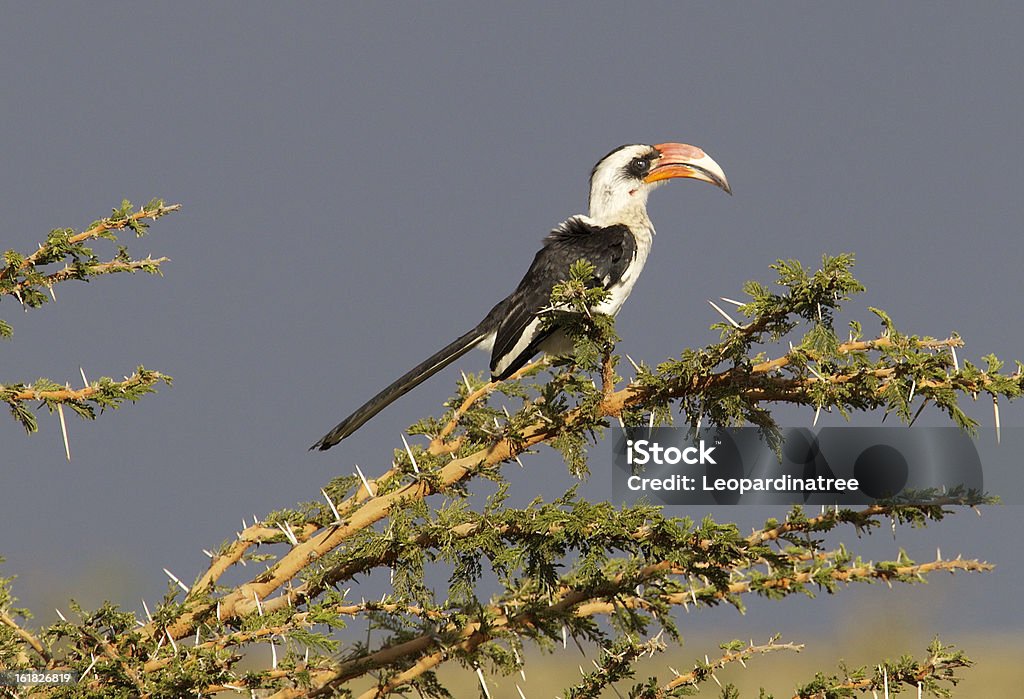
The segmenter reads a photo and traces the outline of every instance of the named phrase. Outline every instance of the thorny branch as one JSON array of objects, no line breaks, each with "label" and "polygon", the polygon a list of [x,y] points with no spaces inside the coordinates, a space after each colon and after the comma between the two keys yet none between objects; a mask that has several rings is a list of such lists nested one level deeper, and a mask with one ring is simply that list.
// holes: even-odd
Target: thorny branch
[{"label": "thorny branch", "polygon": [[[54,229],[34,253],[22,255],[13,250],[7,250],[0,265],[0,298],[13,295],[26,309],[40,307],[52,297],[56,301],[54,286],[72,280],[84,280],[120,272],[158,274],[167,257],[132,259],[124,247],[111,259],[102,262],[85,243],[95,239],[118,240],[114,232],[127,229],[140,236],[148,230],[146,219],[155,220],[180,209],[180,205],[166,205],[160,200],[154,200],[136,210],[126,199],[110,216],[95,222],[82,232],[76,233],[70,229]],[[153,391],[158,382],[170,383],[169,376],[139,367],[134,374],[119,382],[106,378],[89,383],[82,372],[84,387],[76,390],[43,377],[34,383],[14,382],[0,384],[0,400],[8,404],[15,419],[30,433],[37,430],[37,418],[22,403],[38,400],[51,411],[60,411],[62,432],[64,428],[63,407],[67,407],[81,416],[90,419],[95,417],[95,409],[116,408],[126,401],[134,401]],[[5,321],[0,320],[0,337],[10,337],[13,331]],[[64,265],[58,269],[41,269],[62,261]]]},{"label": "thorny branch", "polygon": [[[78,643],[79,655],[112,649],[128,686],[151,688],[172,680],[181,695],[233,688],[274,689],[277,697],[324,696],[341,689],[348,680],[379,672],[378,682],[362,696],[378,697],[411,685],[424,692],[434,685],[433,668],[453,658],[477,664],[488,659],[505,672],[521,663],[515,651],[526,640],[545,643],[564,631],[601,644],[609,635],[590,619],[597,617],[620,633],[635,633],[654,622],[674,636],[673,608],[740,604],[745,594],[775,597],[817,589],[832,592],[852,582],[912,583],[938,571],[988,571],[990,564],[958,558],[916,563],[901,553],[897,560],[865,563],[841,547],[822,551],[818,537],[842,524],[869,530],[884,518],[917,524],[943,518],[952,506],[984,504],[985,497],[949,497],[923,503],[873,505],[858,511],[834,509],[808,518],[796,507],[782,523],[772,520],[745,538],[726,525],[666,519],[656,508],[614,508],[570,498],[513,511],[496,495],[480,514],[470,511],[463,498],[469,479],[481,476],[501,481],[497,467],[546,442],[567,453],[579,449],[612,418],[632,418],[640,411],[664,411],[673,400],[681,403],[690,420],[703,415],[725,424],[746,418],[770,428],[770,418],[757,403],[774,400],[858,410],[881,404],[905,414],[915,391],[955,416],[955,395],[983,391],[1013,399],[1021,393],[1021,371],[1007,377],[992,360],[987,370],[956,362],[957,336],[941,340],[900,335],[882,313],[884,333],[873,340],[836,341],[830,323],[832,308],[858,286],[841,263],[826,259],[821,272],[809,276],[791,262],[778,265],[789,295],[774,295],[750,286],[749,323],[725,325],[721,342],[638,374],[624,389],[615,387],[614,357],[604,350],[612,328],[596,314],[586,316],[575,364],[541,388],[467,384],[443,422],[424,422],[430,445],[397,450],[391,467],[377,478],[341,477],[323,490],[327,503],[273,514],[249,526],[211,555],[210,565],[179,602],[174,588],[149,622],[135,629],[133,614],[106,612],[102,628],[122,631]],[[378,645],[357,645],[339,659],[328,633],[353,617],[377,622],[391,634]],[[331,589],[382,566],[392,570],[395,594],[378,602],[353,601]],[[425,562],[450,562],[454,571],[447,601],[441,604],[415,581]],[[752,352],[753,344],[780,339],[797,325],[794,315],[813,325],[798,346],[773,359]],[[236,669],[239,648],[269,642],[275,650],[271,669],[246,674]],[[486,398],[499,388],[509,396],[523,396],[523,406],[494,431],[475,428],[498,420]],[[478,601],[473,590],[483,566],[488,564],[505,589],[489,602]],[[239,563],[270,559],[268,567],[243,583],[224,585],[224,575]],[[576,298],[597,299],[579,278],[566,287]],[[109,668],[89,681],[97,689],[118,681]],[[436,493],[448,496],[451,504],[431,511],[425,501]],[[681,675],[655,689],[665,694],[691,681]],[[258,556],[258,546],[286,546]],[[743,654],[733,648],[717,664]],[[57,635],[73,636],[69,623]],[[178,643],[194,633],[194,644]]]}]

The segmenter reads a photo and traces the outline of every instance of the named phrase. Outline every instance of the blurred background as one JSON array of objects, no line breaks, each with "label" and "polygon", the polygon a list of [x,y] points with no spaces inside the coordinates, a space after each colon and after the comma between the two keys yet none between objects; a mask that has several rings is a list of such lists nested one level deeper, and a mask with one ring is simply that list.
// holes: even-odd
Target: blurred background
[{"label": "blurred background", "polygon": [[[0,423],[0,575],[18,574],[14,593],[47,624],[72,597],[88,607],[107,599],[134,610],[163,596],[166,567],[188,582],[206,565],[201,548],[213,548],[254,517],[313,498],[333,475],[386,470],[403,427],[440,408],[459,373],[486,369],[487,355],[471,353],[326,454],[307,454],[307,446],[393,378],[473,325],[518,282],[545,233],[568,215],[586,210],[587,175],[596,159],[622,143],[680,140],[703,147],[725,168],[736,196],[690,181],[663,188],[652,197],[650,211],[659,233],[643,278],[619,318],[620,350],[651,364],[717,338],[707,298],[738,295],[745,279],[773,280],[772,261],[793,256],[814,267],[824,253],[854,252],[867,292],[847,307],[870,335],[879,328],[867,305],[886,308],[904,332],[966,338],[961,362],[992,352],[1007,360],[1024,357],[1020,294],[1023,142],[1021,132],[1024,7],[737,5],[549,4],[524,2],[499,8],[470,3],[339,5],[162,4],[8,4],[0,28],[0,203],[4,217],[0,248],[30,252],[52,227],[84,227],[127,197],[140,204],[155,196],[184,205],[129,250],[171,257],[163,278],[122,276],[57,289],[58,301],[28,315],[6,298],[0,315],[15,327],[14,341],[4,343],[0,383],[47,377],[80,385],[79,366],[91,378],[128,374],[138,363],[173,375],[174,387],[92,423],[68,422],[73,460],[66,462],[57,417],[40,413],[41,432],[28,437],[12,419]],[[962,514],[926,530],[842,537],[867,558],[964,554],[998,564],[991,575],[934,578],[926,588],[859,586],[817,600],[750,601],[747,615],[708,609],[682,619],[688,647],[672,652],[682,666],[736,636],[812,642],[829,657],[870,663],[886,652],[922,651],[936,633],[981,661],[971,680],[979,697],[1000,672],[1018,687],[1024,673],[1003,661],[1024,651],[1020,506],[1011,505]],[[545,449],[508,472],[518,504],[540,494],[553,499],[572,483],[555,453]],[[610,448],[593,448],[586,497],[610,499]],[[779,693],[818,668],[811,659],[771,657],[764,665],[804,668],[783,673]],[[712,512],[747,529],[783,510],[737,507]],[[1022,426],[1022,405],[1002,406],[1003,426]],[[811,412],[780,411],[784,424],[809,426]],[[982,400],[971,412],[992,432],[992,406]],[[945,424],[941,416],[924,412],[923,424]]]}]

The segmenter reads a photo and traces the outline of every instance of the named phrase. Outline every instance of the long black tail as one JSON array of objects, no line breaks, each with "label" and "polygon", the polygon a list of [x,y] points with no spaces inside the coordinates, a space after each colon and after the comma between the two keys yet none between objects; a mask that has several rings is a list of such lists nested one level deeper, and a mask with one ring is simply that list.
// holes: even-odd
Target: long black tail
[{"label": "long black tail", "polygon": [[415,387],[459,358],[475,346],[489,334],[486,320],[474,329],[463,335],[419,364],[388,386],[346,418],[313,445],[309,449],[327,450],[347,437],[382,410]]}]

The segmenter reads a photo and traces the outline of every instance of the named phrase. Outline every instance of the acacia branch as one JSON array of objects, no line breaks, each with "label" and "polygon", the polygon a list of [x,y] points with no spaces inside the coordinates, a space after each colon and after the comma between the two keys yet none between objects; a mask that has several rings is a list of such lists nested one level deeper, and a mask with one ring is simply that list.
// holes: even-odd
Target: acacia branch
[{"label": "acacia branch", "polygon": [[153,258],[149,255],[145,259],[137,260],[126,260],[114,259],[106,262],[90,264],[85,262],[78,266],[67,265],[61,269],[45,275],[40,279],[24,279],[4,290],[3,292],[20,298],[21,292],[27,288],[40,285],[50,287],[56,284],[70,280],[121,272],[134,272],[139,271],[154,272],[164,263],[169,261],[168,257]]},{"label": "acacia branch", "polygon": [[[597,402],[570,410],[556,420],[541,420],[426,474],[410,477],[412,481],[383,494],[376,480],[375,496],[352,503],[344,521],[322,530],[303,528],[303,538],[268,571],[227,594],[221,601],[221,614],[230,619],[250,614],[258,603],[289,582],[305,568],[309,560],[320,559],[360,531],[388,516],[397,507],[444,491],[482,470],[510,460],[532,447],[579,428],[587,429],[604,418],[621,416],[623,409],[730,388],[759,400],[786,400],[797,403],[806,402],[812,379],[784,379],[767,375],[799,360],[803,362],[812,354],[802,348],[777,359],[697,375],[685,382],[669,382],[656,389],[637,381],[615,392],[607,379],[608,363],[603,368],[604,385]],[[462,446],[442,443],[452,433],[460,419],[476,402],[495,389],[492,383],[469,393],[428,449],[427,454],[452,453]],[[249,545],[236,543],[227,556],[214,561],[194,590],[203,593],[228,567],[243,556]],[[170,630],[175,636],[189,633],[198,619],[213,610],[213,600],[199,599],[187,601],[187,611]],[[788,311],[775,309],[734,332],[748,340],[782,324]],[[870,341],[851,341],[838,346],[837,354],[885,350],[896,346],[891,333]],[[952,337],[945,340],[912,340],[914,347],[936,349],[959,346],[960,338]],[[726,358],[727,342],[713,348],[720,360]],[[835,379],[844,382],[866,376],[864,372],[856,373]],[[394,468],[383,477],[389,485],[397,475]],[[983,385],[989,378],[983,373],[971,386]],[[866,387],[876,395],[886,389],[884,385]],[[887,368],[871,378],[885,378],[892,369]],[[829,297],[839,297],[825,285]],[[758,377],[759,384],[750,385],[752,377]],[[950,385],[963,391],[964,385]]]},{"label": "acacia branch", "polygon": [[491,393],[504,382],[520,379],[535,370],[548,364],[549,360],[545,355],[527,364],[515,372],[506,379],[502,380],[493,380],[470,392],[438,435],[433,438],[429,446],[430,454],[450,453],[451,447],[444,444],[445,440],[455,429],[466,412],[477,402]]},{"label": "acacia branch", "polygon": [[[256,606],[254,596],[262,600],[300,573],[311,560],[318,559],[335,549],[359,531],[387,517],[395,507],[412,500],[422,500],[470,477],[477,472],[511,460],[536,445],[550,440],[562,430],[572,429],[576,422],[587,417],[579,408],[570,411],[561,426],[540,421],[523,430],[520,439],[503,438],[467,456],[456,459],[439,470],[431,481],[420,479],[378,497],[365,500],[345,522],[325,529],[294,547],[267,572],[234,590],[221,600],[221,618],[235,618],[252,612]],[[646,397],[642,387],[632,384],[605,397],[598,405],[597,412],[600,417],[619,416],[624,408],[642,403]],[[198,618],[215,608],[215,602],[203,600],[195,603],[167,630],[177,638],[191,633]],[[721,383],[733,369],[713,376]],[[397,474],[393,468],[381,478],[389,480]],[[155,629],[149,624],[145,632],[150,635]],[[212,581],[208,574],[203,580],[204,585]],[[372,486],[379,481],[370,480]]]},{"label": "acacia branch", "polygon": [[5,402],[41,401],[51,403],[67,403],[74,402],[83,403],[112,392],[128,393],[151,386],[162,381],[166,382],[170,378],[160,372],[147,370],[142,372],[136,372],[121,382],[94,383],[81,389],[41,389],[28,385],[5,386],[0,383],[0,395]]},{"label": "acacia branch", "polygon": [[837,696],[852,696],[852,692],[883,691],[888,695],[890,691],[899,692],[898,685],[906,685],[916,688],[919,697],[925,691],[936,696],[950,696],[949,692],[940,686],[939,682],[948,682],[956,686],[960,679],[955,675],[956,670],[972,666],[973,662],[960,651],[953,651],[951,646],[944,646],[936,639],[928,647],[929,657],[923,662],[918,662],[907,656],[896,662],[888,662],[877,665],[871,676],[866,676],[863,670],[848,672],[842,678],[834,676],[829,679],[820,674],[814,681],[798,690],[792,699],[824,699]]},{"label": "acacia branch", "polygon": [[687,685],[696,685],[713,675],[715,670],[720,669],[733,662],[739,662],[743,664],[746,659],[758,654],[765,654],[783,650],[801,652],[804,648],[803,644],[786,643],[780,644],[773,641],[760,645],[751,644],[739,651],[729,651],[713,661],[706,662],[702,665],[698,664],[692,671],[679,675],[665,685],[656,694],[651,695],[650,699],[660,699],[664,697],[672,696],[672,691]]},{"label": "acacia branch", "polygon": [[[722,426],[763,415],[760,401],[814,402],[863,409],[902,397],[901,416],[916,386],[949,409],[949,396],[978,389],[1013,398],[1019,376],[1003,376],[992,359],[987,373],[969,365],[961,372],[952,349],[962,344],[958,337],[936,340],[899,335],[882,313],[887,333],[873,340],[839,343],[831,327],[829,299],[841,300],[844,280],[831,287],[816,275],[804,287],[793,281],[788,297],[753,291],[745,313],[757,315],[746,327],[724,329],[721,342],[706,349],[688,350],[653,373],[638,368],[636,381],[616,391],[612,356],[601,353],[605,319],[595,317],[598,336],[578,342],[577,363],[559,374],[495,435],[484,427],[497,413],[481,402],[499,386],[495,381],[461,392],[446,420],[424,430],[436,434],[423,451],[397,456],[392,468],[378,479],[344,477],[329,487],[355,493],[327,513],[321,505],[278,514],[247,528],[217,554],[180,605],[169,598],[156,621],[142,628],[142,644],[183,637],[204,626],[218,635],[196,645],[197,659],[163,652],[145,670],[184,672],[209,658],[229,677],[237,660],[228,648],[293,634],[296,642],[319,636],[311,626],[336,627],[336,616],[362,615],[383,623],[393,634],[379,648],[356,648],[358,654],[330,667],[322,654],[314,664],[298,663],[300,674],[257,673],[243,680],[248,687],[273,686],[280,676],[291,680],[276,696],[316,696],[334,693],[347,681],[379,670],[385,673],[365,696],[376,698],[420,679],[432,683],[431,670],[454,656],[472,661],[502,656],[494,641],[554,637],[560,624],[585,637],[608,638],[590,617],[612,614],[616,630],[649,619],[675,631],[667,611],[674,606],[735,604],[748,593],[778,597],[817,586],[831,592],[842,583],[879,581],[911,583],[929,572],[989,569],[988,563],[960,560],[915,564],[905,558],[873,565],[851,560],[845,549],[818,551],[809,536],[843,523],[869,528],[884,514],[904,521],[942,518],[942,504],[872,506],[863,511],[837,510],[807,519],[798,507],[784,524],[772,522],[745,539],[727,525],[707,524],[693,530],[641,508],[629,508],[623,518],[584,508],[571,517],[535,504],[500,519],[502,492],[477,516],[456,503],[432,522],[423,500],[441,492],[460,498],[470,477],[497,477],[494,468],[545,441],[563,452],[572,467],[587,438],[626,410],[664,410],[677,398],[689,415],[706,415]],[[353,604],[333,594],[315,600],[331,586],[379,566],[425,566],[437,557],[457,560],[450,596],[467,602],[435,605],[433,593],[407,578],[393,580],[399,603]],[[266,570],[224,593],[214,587],[223,575],[260,543],[285,543],[284,551]],[[814,326],[797,348],[776,359],[751,358],[753,344],[782,338],[799,324],[790,315]],[[486,557],[507,588],[498,602],[478,603],[471,588]],[[580,551],[580,563],[560,577],[554,571],[567,551]],[[531,556],[529,579],[505,578],[524,556]],[[773,540],[796,546],[776,553]],[[268,525],[275,521],[288,524],[284,533]],[[571,496],[550,506],[569,507]],[[615,552],[609,560],[591,552]],[[385,533],[377,523],[392,518]],[[953,498],[947,504],[973,504]],[[949,356],[927,351],[949,349]],[[162,681],[164,672],[146,681]]]},{"label": "acacia branch", "polygon": [[[71,235],[65,243],[73,245],[97,238],[108,232],[137,226],[142,220],[147,219],[155,220],[163,216],[181,209],[181,204],[165,205],[161,203],[151,207],[143,206],[139,211],[123,216],[115,216],[102,219],[87,229],[77,234]],[[14,278],[17,274],[33,268],[39,260],[53,254],[54,246],[50,244],[42,244],[36,251],[25,257],[19,265],[0,270],[0,280]]]},{"label": "acacia branch", "polygon": [[49,665],[52,659],[49,653],[36,636],[22,627],[12,618],[6,612],[0,611],[0,622],[9,627],[14,631],[17,636],[27,643],[36,652],[46,665]]},{"label": "acacia branch", "polygon": [[[405,658],[418,657],[410,667],[361,695],[359,699],[377,699],[412,681],[458,654],[471,652],[484,643],[508,631],[534,631],[547,620],[561,619],[567,611],[577,617],[612,614],[621,608],[649,609],[653,601],[634,595],[621,595],[640,584],[660,577],[672,569],[672,564],[663,562],[645,567],[635,575],[619,575],[607,584],[590,590],[564,589],[547,607],[531,604],[526,611],[515,614],[504,611],[515,607],[509,603],[491,604],[479,615],[485,622],[470,622],[461,627],[450,623],[437,630],[344,662],[336,668],[311,673],[311,689],[285,688],[272,695],[273,699],[291,699],[326,695],[345,682]],[[934,571],[988,571],[994,567],[988,564],[959,558],[954,560],[937,560],[929,563],[892,566],[873,564],[827,571],[828,576],[839,583],[875,580],[889,581],[897,577],[919,577]],[[732,582],[724,591],[711,586],[694,591],[655,594],[659,602],[686,607],[693,598],[708,601],[735,595],[776,588],[787,590],[811,584],[823,571],[805,571],[792,574],[781,573],[759,582],[755,588],[749,581]],[[445,642],[441,639],[455,635],[455,640]]]}]

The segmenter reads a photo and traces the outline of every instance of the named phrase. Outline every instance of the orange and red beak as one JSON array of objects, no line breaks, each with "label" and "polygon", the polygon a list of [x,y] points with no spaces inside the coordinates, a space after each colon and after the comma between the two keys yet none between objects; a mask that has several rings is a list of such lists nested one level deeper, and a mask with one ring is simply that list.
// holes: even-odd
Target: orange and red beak
[{"label": "orange and red beak", "polygon": [[677,143],[663,143],[653,147],[662,155],[655,163],[653,168],[643,180],[649,183],[674,178],[692,178],[707,182],[721,188],[731,195],[731,188],[721,167],[701,149],[687,144]]}]

